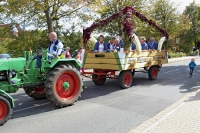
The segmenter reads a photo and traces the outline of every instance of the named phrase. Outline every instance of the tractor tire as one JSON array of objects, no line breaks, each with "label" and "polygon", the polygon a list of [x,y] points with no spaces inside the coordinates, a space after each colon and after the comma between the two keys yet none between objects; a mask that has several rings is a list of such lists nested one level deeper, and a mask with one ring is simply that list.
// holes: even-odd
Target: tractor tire
[{"label": "tractor tire", "polygon": [[44,86],[40,86],[38,87],[26,87],[24,88],[25,92],[28,96],[37,100],[44,99],[46,98],[45,89],[44,91]]},{"label": "tractor tire", "polygon": [[149,70],[148,71],[148,75],[150,80],[156,80],[157,79],[158,71],[158,67],[156,66],[151,66]]},{"label": "tractor tire", "polygon": [[45,90],[47,99],[49,100],[55,105],[59,107],[63,107],[71,105],[78,100],[78,99],[81,95],[83,83],[79,71],[78,73],[77,69],[69,65],[61,65],[56,67],[48,74],[45,84]]},{"label": "tractor tire", "polygon": [[126,71],[121,71],[119,75],[119,80],[118,78],[119,82],[119,86],[123,89],[124,89],[128,88],[132,86],[133,79],[132,76],[132,72],[129,70],[124,70]]},{"label": "tractor tire", "polygon": [[92,79],[93,83],[97,86],[103,85],[105,83],[106,79],[106,78],[103,74],[104,77],[99,76],[101,77],[101,78],[97,80],[96,80],[98,77],[98,75],[94,74],[92,74]]},{"label": "tractor tire", "polygon": [[9,101],[9,100],[4,97],[0,96],[0,126],[4,125],[8,120],[11,116],[12,114],[13,108],[12,110],[11,105]]}]

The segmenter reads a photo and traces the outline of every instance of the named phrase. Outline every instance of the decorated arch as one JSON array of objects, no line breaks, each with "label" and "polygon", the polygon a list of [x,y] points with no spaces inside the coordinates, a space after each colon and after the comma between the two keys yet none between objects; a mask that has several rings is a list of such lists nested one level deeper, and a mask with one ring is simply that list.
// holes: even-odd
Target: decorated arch
[{"label": "decorated arch", "polygon": [[[169,37],[169,35],[166,30],[156,24],[153,20],[149,19],[138,11],[133,8],[133,7],[128,6],[126,7],[120,11],[116,13],[115,13],[109,17],[100,21],[100,22],[93,23],[90,27],[83,29],[83,47],[86,48],[87,43],[90,38],[91,34],[96,28],[100,27],[104,27],[108,25],[113,20],[115,20],[122,16],[125,16],[123,20],[121,22],[123,29],[122,27],[122,31],[124,34],[128,39],[129,40],[131,40],[132,35],[133,31],[134,31],[131,23],[132,17],[132,15],[134,15],[140,19],[141,21],[145,22],[157,30],[165,36],[167,40]],[[125,45],[125,42],[124,43]]]}]

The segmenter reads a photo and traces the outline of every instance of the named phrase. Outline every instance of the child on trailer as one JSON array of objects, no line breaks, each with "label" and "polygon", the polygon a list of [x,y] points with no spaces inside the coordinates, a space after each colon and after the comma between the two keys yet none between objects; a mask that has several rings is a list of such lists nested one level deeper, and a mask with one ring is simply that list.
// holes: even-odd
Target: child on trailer
[{"label": "child on trailer", "polygon": [[194,69],[196,65],[195,60],[196,59],[192,58],[190,63],[189,64],[190,73],[189,71],[189,77],[192,77]]},{"label": "child on trailer", "polygon": [[68,58],[72,58],[70,53],[70,49],[71,48],[67,47],[66,47],[65,51],[66,49],[65,57]]}]

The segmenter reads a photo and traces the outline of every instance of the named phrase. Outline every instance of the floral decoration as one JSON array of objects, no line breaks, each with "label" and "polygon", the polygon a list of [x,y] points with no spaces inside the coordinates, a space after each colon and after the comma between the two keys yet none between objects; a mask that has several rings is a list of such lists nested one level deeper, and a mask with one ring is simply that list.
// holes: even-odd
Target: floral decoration
[{"label": "floral decoration", "polygon": [[121,16],[123,15],[125,16],[121,23],[122,23],[122,29],[124,37],[124,44],[127,44],[123,46],[126,50],[130,45],[131,38],[133,31],[134,31],[131,23],[130,23],[133,14],[137,17],[142,21],[146,22],[147,23],[163,34],[168,40],[169,36],[166,30],[160,27],[152,20],[147,19],[147,17],[146,17],[142,14],[133,8],[134,7],[127,6],[122,10],[116,13],[115,13],[111,16],[106,19],[104,19],[97,23],[93,23],[90,27],[86,28],[83,29],[83,40],[84,48],[86,48],[86,45],[88,41],[90,38],[91,33],[97,28],[101,26],[102,27],[108,25],[112,20],[116,20],[117,19]]}]

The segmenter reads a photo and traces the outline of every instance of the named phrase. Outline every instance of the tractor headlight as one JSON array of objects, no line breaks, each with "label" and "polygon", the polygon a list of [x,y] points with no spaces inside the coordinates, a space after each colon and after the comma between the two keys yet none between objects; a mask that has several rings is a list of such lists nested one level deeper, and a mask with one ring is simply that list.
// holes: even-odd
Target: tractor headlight
[{"label": "tractor headlight", "polygon": [[12,70],[9,74],[10,78],[14,78],[16,75],[16,70]]}]

